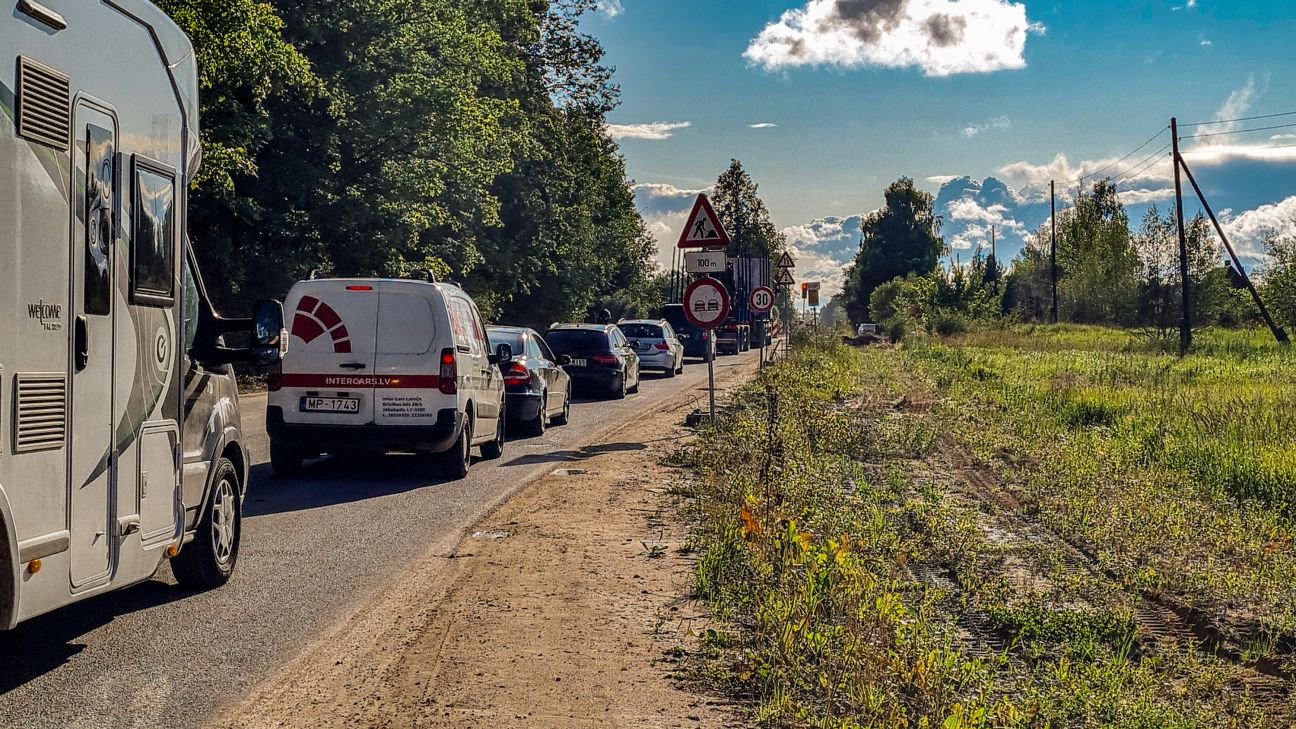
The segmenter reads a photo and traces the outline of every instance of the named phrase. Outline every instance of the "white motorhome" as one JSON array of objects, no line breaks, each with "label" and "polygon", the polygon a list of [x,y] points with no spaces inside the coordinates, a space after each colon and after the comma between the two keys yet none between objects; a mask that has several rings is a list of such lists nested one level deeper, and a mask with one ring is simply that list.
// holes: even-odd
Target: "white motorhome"
[{"label": "white motorhome", "polygon": [[398,451],[438,454],[446,476],[462,479],[470,469],[472,448],[480,446],[483,457],[491,459],[501,456],[505,433],[504,378],[497,364],[509,362],[513,354],[507,343],[492,352],[479,310],[469,295],[453,284],[395,279],[322,279],[297,282],[284,302],[292,318],[290,351],[270,377],[266,424],[271,440],[271,463],[277,475],[293,475],[301,469],[303,459],[326,453],[339,454]]},{"label": "white motorhome", "polygon": [[[261,302],[255,322],[220,319],[208,300],[186,242],[186,192],[199,164],[197,81],[193,48],[179,28],[147,0],[17,0],[0,20],[0,178],[1,261],[0,274],[0,629],[84,598],[150,578],[168,557],[180,583],[215,588],[228,579],[237,561],[242,498],[247,484],[248,456],[241,441],[237,390],[229,364],[260,358],[268,365],[281,355],[283,310],[276,302]],[[253,342],[241,351],[224,340],[242,332]]]}]

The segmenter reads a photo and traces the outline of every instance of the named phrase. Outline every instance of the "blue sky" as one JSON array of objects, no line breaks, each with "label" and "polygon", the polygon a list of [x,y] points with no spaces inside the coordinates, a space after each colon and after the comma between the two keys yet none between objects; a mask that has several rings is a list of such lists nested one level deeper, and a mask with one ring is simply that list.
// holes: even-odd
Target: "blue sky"
[{"label": "blue sky", "polygon": [[[1187,122],[1296,111],[1296,4],[1286,0],[1223,1],[1055,2],[980,0],[609,0],[586,27],[603,41],[623,92],[623,104],[611,116],[646,216],[664,242],[695,191],[709,186],[732,158],[740,158],[759,183],[777,225],[788,229],[807,264],[828,279],[853,248],[851,220],[879,206],[884,185],[905,174],[942,197],[949,241],[957,247],[977,244],[989,222],[1004,224],[1007,253],[1021,246],[1020,232],[1038,222],[1040,185],[1051,176],[1066,179],[1100,170],[1164,128],[1172,114]],[[1256,150],[1296,143],[1292,128],[1188,141],[1204,183],[1239,227],[1279,227],[1296,213],[1296,148]],[[1165,204],[1169,167],[1154,156],[1145,172],[1125,179],[1131,205]],[[1263,122],[1195,128],[1197,132],[1229,132],[1296,121],[1295,115]],[[1125,172],[1169,141],[1167,134],[1110,172]],[[948,180],[968,176],[973,184]]]}]

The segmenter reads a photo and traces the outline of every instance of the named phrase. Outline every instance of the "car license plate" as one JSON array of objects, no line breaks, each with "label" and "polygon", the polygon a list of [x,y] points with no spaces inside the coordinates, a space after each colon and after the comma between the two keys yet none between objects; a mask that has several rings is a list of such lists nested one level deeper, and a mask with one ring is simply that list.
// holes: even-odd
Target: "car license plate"
[{"label": "car license plate", "polygon": [[646,351],[651,349],[653,345],[650,343],[642,342],[636,345],[636,350]]},{"label": "car license plate", "polygon": [[585,367],[588,365],[588,361],[583,358],[573,358],[571,361],[571,365],[577,367]]},{"label": "car license plate", "polygon": [[333,413],[355,414],[359,412],[360,399],[356,398],[332,398],[306,397],[301,399],[301,411],[306,412]]}]

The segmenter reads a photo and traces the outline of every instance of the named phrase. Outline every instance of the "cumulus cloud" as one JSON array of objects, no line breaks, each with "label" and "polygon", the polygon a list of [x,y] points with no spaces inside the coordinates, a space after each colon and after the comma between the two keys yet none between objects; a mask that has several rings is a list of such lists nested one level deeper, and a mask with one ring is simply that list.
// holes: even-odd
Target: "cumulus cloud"
[{"label": "cumulus cloud", "polygon": [[596,4],[598,11],[608,18],[615,18],[623,13],[623,7],[620,0],[599,0]]},{"label": "cumulus cloud", "polygon": [[631,124],[608,124],[607,128],[609,135],[614,139],[635,139],[661,141],[671,138],[675,131],[691,127],[691,122],[662,122]]},{"label": "cumulus cloud", "polygon": [[814,66],[906,68],[915,66],[928,76],[939,77],[970,73],[982,73],[1025,68],[1024,50],[1029,33],[1045,33],[1044,25],[1029,21],[1025,4],[1008,0],[809,0],[805,6],[786,11],[778,20],[767,25],[749,45],[744,56],[751,63],[770,71],[809,65]]},{"label": "cumulus cloud", "polygon": [[863,221],[866,214],[848,216],[829,216],[786,228],[782,231],[788,239],[790,251],[797,262],[796,274],[798,281],[821,282],[825,301],[843,289],[845,268],[850,265],[859,248]]},{"label": "cumulus cloud", "polygon": [[1263,261],[1266,255],[1264,244],[1265,239],[1272,235],[1284,238],[1296,237],[1296,195],[1276,203],[1265,205],[1236,215],[1230,210],[1225,210],[1220,213],[1221,222],[1229,236],[1230,241],[1241,257]]}]

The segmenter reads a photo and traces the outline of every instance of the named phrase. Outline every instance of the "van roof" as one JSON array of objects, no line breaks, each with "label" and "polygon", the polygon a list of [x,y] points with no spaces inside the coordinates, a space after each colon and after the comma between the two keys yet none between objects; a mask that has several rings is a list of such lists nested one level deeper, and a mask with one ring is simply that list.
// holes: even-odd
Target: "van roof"
[{"label": "van roof", "polygon": [[357,285],[370,285],[424,287],[432,287],[441,290],[447,287],[457,291],[463,291],[458,285],[447,282],[432,282],[416,279],[376,278],[360,278],[318,278],[299,281],[294,285],[302,287],[334,289]]}]

